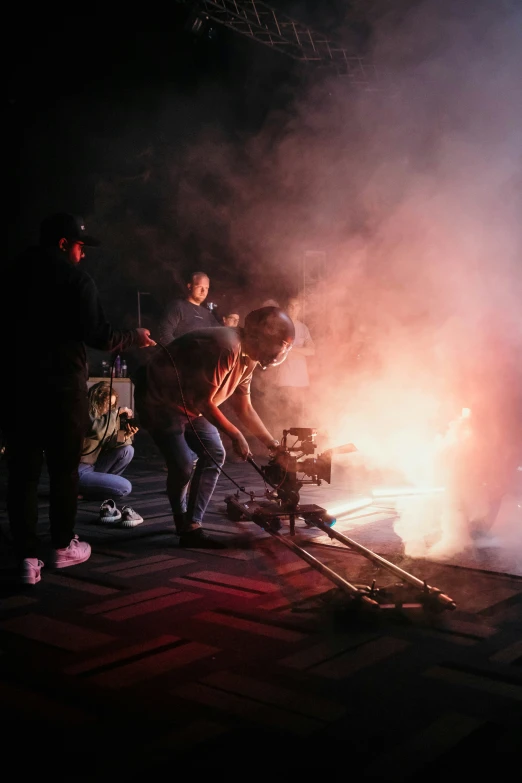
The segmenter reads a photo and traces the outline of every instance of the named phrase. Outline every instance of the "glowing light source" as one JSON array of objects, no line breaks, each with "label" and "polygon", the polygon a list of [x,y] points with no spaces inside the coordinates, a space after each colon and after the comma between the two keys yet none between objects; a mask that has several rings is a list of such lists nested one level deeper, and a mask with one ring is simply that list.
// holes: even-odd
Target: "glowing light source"
[{"label": "glowing light source", "polygon": [[343,503],[339,503],[338,505],[327,509],[329,515],[338,519],[343,516],[352,513],[369,506],[374,502],[373,498],[368,496],[369,497],[364,497]]},{"label": "glowing light source", "polygon": [[385,498],[400,497],[415,496],[441,493],[445,491],[445,487],[431,487],[427,488],[409,487],[399,487],[395,488],[381,488],[373,489],[372,491],[373,499],[378,498],[380,499]]}]

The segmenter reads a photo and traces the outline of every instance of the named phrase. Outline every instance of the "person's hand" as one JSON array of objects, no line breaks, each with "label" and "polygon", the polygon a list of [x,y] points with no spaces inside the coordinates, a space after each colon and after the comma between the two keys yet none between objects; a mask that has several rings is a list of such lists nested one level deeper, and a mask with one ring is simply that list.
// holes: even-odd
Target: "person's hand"
[{"label": "person's hand", "polygon": [[139,428],[135,426],[129,426],[124,429],[118,430],[117,437],[117,442],[122,443],[129,439],[138,432]]},{"label": "person's hand", "polygon": [[146,347],[155,346],[156,342],[150,338],[150,330],[142,327],[138,327],[136,331],[138,332],[138,347],[143,348],[141,347]]},{"label": "person's hand", "polygon": [[133,410],[127,407],[120,407],[119,410],[119,415],[123,414],[127,414],[131,419],[133,416]]},{"label": "person's hand", "polygon": [[249,446],[247,441],[244,436],[239,432],[236,437],[232,438],[232,444],[234,451],[241,459],[245,461],[251,454]]},{"label": "person's hand", "polygon": [[271,443],[267,444],[267,447],[270,453],[270,456],[275,456],[275,454],[278,450],[280,447],[280,443],[279,441],[274,439]]}]

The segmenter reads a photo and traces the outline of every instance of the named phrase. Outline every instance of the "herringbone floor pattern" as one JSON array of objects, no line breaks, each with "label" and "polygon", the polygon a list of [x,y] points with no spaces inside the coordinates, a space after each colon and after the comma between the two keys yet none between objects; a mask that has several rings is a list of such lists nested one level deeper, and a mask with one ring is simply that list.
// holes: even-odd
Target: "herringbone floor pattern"
[{"label": "herringbone floor pattern", "polygon": [[[1,514],[2,546],[0,633],[0,699],[2,706],[4,748],[16,741],[28,770],[32,764],[65,780],[139,780],[203,769],[251,778],[258,773],[327,772],[376,781],[479,779],[520,767],[519,747],[522,736],[522,577],[485,561],[464,567],[405,558],[393,529],[393,510],[376,506],[360,512],[352,537],[451,596],[457,603],[456,611],[435,613],[413,606],[370,613],[359,610],[325,577],[250,521],[232,522],[226,519],[224,497],[235,488],[222,476],[205,522],[208,529],[230,541],[230,548],[214,552],[179,549],[172,527],[162,465],[152,459],[136,459],[129,474],[135,489],[126,502],[142,514],[145,523],[131,530],[101,527],[97,522],[98,503],[80,502],[77,532],[92,543],[93,554],[89,562],[64,571],[44,569],[41,584],[23,590],[15,585],[5,510]],[[394,587],[396,577],[306,527],[294,539],[351,583]],[[249,466],[226,463],[227,472],[243,486],[260,489]],[[45,538],[47,505],[43,483],[40,527]],[[309,493],[305,502],[325,502],[322,487]]]}]

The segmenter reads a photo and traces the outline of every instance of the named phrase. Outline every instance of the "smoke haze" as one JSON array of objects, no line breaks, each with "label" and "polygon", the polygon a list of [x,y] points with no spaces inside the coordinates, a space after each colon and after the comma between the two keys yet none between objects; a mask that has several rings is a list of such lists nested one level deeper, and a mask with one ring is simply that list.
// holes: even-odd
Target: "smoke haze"
[{"label": "smoke haze", "polygon": [[[309,364],[312,377],[307,425],[319,427],[322,447],[354,442],[360,453],[347,459],[385,481],[451,487],[437,511],[431,499],[418,500],[413,526],[405,509],[397,528],[409,550],[427,552],[438,540],[440,552],[454,552],[470,544],[470,516],[482,519],[485,512],[467,508],[485,481],[492,492],[514,491],[508,481],[521,449],[522,341],[522,173],[522,12],[518,3],[480,1],[456,3],[430,1],[413,5],[399,21],[386,18],[372,31],[373,58],[384,77],[379,91],[353,91],[342,77],[310,78],[288,108],[271,110],[257,133],[233,132],[212,119],[211,107],[219,105],[233,126],[233,110],[226,95],[211,89],[199,97],[206,113],[178,100],[159,106],[149,134],[132,128],[114,142],[114,149],[128,150],[137,170],[131,176],[100,180],[94,219],[128,257],[127,278],[146,290],[169,291],[184,264],[210,272],[211,287],[241,300],[243,314],[266,298],[298,293],[304,296],[304,317],[318,349]],[[451,436],[464,408],[470,408],[473,446]],[[325,265],[312,269],[302,263],[306,251],[324,253]],[[455,475],[464,448],[471,478]],[[516,547],[522,526],[508,525]],[[143,219],[144,197],[151,217]],[[520,506],[514,503],[511,516],[520,514]],[[277,427],[294,426],[293,422],[276,422]]]}]

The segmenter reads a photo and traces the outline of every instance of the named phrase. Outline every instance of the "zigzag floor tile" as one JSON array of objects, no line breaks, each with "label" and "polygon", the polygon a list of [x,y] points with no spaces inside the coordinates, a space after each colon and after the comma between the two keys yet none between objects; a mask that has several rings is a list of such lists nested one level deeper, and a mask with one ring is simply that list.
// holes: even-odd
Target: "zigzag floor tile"
[{"label": "zigzag floor tile", "polygon": [[[339,520],[336,529],[419,579],[420,587],[404,589],[397,574],[328,538],[321,530],[299,526],[291,540],[310,554],[308,561],[252,521],[227,519],[225,498],[236,491],[231,479],[259,494],[263,484],[248,465],[228,461],[207,513],[206,528],[230,544],[224,551],[179,550],[165,491],[166,474],[160,461],[136,457],[128,473],[134,492],[124,501],[141,512],[145,522],[133,529],[101,526],[97,520],[99,502],[79,501],[77,532],[93,545],[91,560],[63,572],[44,567],[40,584],[22,589],[17,584],[4,500],[0,508],[0,698],[2,702],[2,740],[6,744],[28,730],[39,767],[53,767],[57,735],[60,739],[60,760],[71,782],[113,777],[135,781],[176,775],[180,769],[217,771],[251,777],[263,773],[334,772],[374,781],[453,780],[462,765],[468,776],[501,771],[518,750],[522,728],[522,576],[513,553],[463,553],[448,563],[407,556],[396,529],[397,509],[382,502]],[[338,488],[313,487],[305,501],[325,507],[340,498]],[[345,586],[374,588],[382,608],[368,609]],[[39,526],[45,548],[48,544],[46,476],[42,480]],[[453,611],[427,602],[427,585],[450,596],[457,605]],[[311,565],[314,557],[342,578],[342,586]],[[73,765],[77,747],[85,750],[80,769]],[[1,488],[5,491],[5,465],[0,462]]]}]

